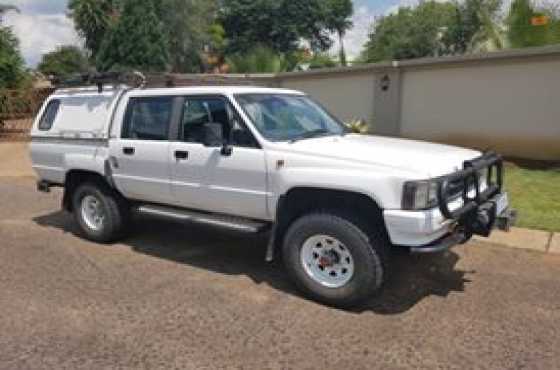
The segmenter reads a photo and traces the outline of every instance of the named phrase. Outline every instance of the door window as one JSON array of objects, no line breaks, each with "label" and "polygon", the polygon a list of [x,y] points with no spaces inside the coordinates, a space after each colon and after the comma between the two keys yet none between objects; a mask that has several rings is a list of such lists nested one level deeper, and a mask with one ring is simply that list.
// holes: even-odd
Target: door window
[{"label": "door window", "polygon": [[161,141],[168,140],[170,123],[172,114],[173,101],[173,97],[149,97],[145,98],[131,98],[125,119],[125,123],[122,136],[124,139],[145,140],[150,140]]},{"label": "door window", "polygon": [[252,148],[257,148],[258,145],[252,134],[234,109],[224,98],[218,97],[201,98],[197,97],[195,98],[187,98],[184,104],[181,125],[181,137],[183,141],[191,143],[204,143],[204,127],[209,123],[218,123],[222,125],[224,137],[228,138],[230,144],[234,146]]}]

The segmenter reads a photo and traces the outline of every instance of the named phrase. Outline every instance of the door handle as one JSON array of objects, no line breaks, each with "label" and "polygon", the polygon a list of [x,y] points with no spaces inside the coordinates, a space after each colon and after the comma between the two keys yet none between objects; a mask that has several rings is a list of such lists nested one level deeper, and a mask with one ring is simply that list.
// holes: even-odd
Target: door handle
[{"label": "door handle", "polygon": [[175,151],[175,158],[178,160],[187,160],[189,155],[190,154],[186,151]]},{"label": "door handle", "polygon": [[123,153],[126,155],[134,155],[135,151],[135,148],[131,147],[124,147],[123,149]]}]

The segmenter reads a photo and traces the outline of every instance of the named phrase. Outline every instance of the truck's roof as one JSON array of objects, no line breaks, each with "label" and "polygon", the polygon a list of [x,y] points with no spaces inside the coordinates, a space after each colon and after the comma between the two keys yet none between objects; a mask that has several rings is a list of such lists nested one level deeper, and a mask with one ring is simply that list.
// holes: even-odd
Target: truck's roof
[{"label": "truck's roof", "polygon": [[[298,91],[286,89],[249,86],[208,86],[186,87],[160,88],[153,88],[133,89],[128,93],[133,96],[173,95],[192,94],[276,94],[286,94],[303,95],[303,93]],[[57,91],[52,95],[61,97],[70,95],[74,96],[78,96],[82,95],[87,96],[95,95],[97,92],[97,87],[85,87],[83,88],[62,89]],[[122,90],[122,88],[114,88],[109,86],[103,91],[106,93],[114,92],[116,90]]]}]

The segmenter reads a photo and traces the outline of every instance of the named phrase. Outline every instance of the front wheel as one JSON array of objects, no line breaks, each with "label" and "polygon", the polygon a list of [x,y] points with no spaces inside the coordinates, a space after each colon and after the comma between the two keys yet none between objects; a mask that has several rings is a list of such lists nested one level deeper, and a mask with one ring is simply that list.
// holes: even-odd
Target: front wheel
[{"label": "front wheel", "polygon": [[284,262],[292,278],[300,289],[313,299],[333,306],[347,308],[363,302],[379,291],[388,275],[389,243],[382,233],[374,232],[347,217],[326,213],[318,213],[301,217],[289,229],[284,240],[283,250]]}]

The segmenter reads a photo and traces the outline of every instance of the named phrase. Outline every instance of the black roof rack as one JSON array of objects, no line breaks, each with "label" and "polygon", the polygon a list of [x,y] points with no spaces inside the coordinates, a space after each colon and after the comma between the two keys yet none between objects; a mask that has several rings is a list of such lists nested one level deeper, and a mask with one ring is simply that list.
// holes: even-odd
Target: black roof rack
[{"label": "black roof rack", "polygon": [[143,87],[146,82],[146,77],[140,72],[114,72],[92,73],[78,74],[66,79],[62,80],[56,78],[52,79],[52,83],[58,88],[65,87],[77,87],[90,86],[94,85],[98,87],[99,93],[103,92],[104,85],[127,85],[135,87]]},{"label": "black roof rack", "polygon": [[154,87],[200,86],[225,85],[263,85],[268,86],[274,83],[273,75],[252,75],[232,74],[228,75],[208,74],[183,74],[157,73],[145,75],[140,72],[135,71],[133,72],[114,72],[92,73],[79,74],[63,80],[53,79],[51,81],[56,88],[66,88],[90,86],[97,86],[100,94],[103,90],[104,85],[125,85],[137,88]]}]

